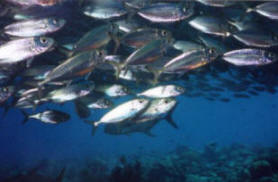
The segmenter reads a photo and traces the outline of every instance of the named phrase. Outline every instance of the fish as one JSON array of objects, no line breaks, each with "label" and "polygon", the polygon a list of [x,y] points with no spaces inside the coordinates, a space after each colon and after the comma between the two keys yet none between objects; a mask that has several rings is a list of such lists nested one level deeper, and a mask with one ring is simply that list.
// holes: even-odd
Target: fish
[{"label": "fish", "polygon": [[116,43],[115,50],[119,46],[119,42],[117,36],[117,35],[119,31],[118,26],[115,24],[106,24],[97,27],[93,29],[88,32],[83,36],[81,38],[78,42],[73,45],[73,50],[69,53],[69,56],[71,56],[80,52],[94,50],[92,49],[97,49],[101,48],[106,45],[112,40]]},{"label": "fish", "polygon": [[249,13],[251,12],[255,12],[270,19],[274,20],[278,20],[278,2],[274,1],[269,1],[271,2],[266,2],[258,5],[254,8],[247,8],[246,12]]},{"label": "fish", "polygon": [[100,5],[96,4],[92,4],[85,7],[84,14],[88,16],[96,19],[100,19],[104,20],[106,19],[117,18],[123,16],[127,14],[127,10],[124,7],[122,3],[116,2],[110,2],[112,3],[102,4]]},{"label": "fish", "polygon": [[204,47],[203,45],[196,43],[192,41],[175,41],[173,45],[174,48],[183,52],[185,52],[198,49],[203,49]]},{"label": "fish", "polygon": [[86,81],[84,82],[78,83],[64,87],[51,91],[47,94],[46,99],[48,99],[52,101],[52,102],[61,103],[74,100],[80,97],[82,97],[87,95],[91,93],[95,87],[95,86],[94,82],[90,81]]},{"label": "fish", "polygon": [[0,104],[2,104],[8,100],[13,94],[15,91],[15,87],[11,85],[12,86],[6,86],[0,87]]},{"label": "fish", "polygon": [[97,93],[93,93],[91,94],[90,94],[86,96],[82,97],[78,99],[77,100],[84,105],[86,105],[88,108],[93,109],[105,109],[110,108],[114,105],[112,101],[107,98],[105,98],[101,96],[96,94]]},{"label": "fish", "polygon": [[64,112],[52,109],[50,110],[45,110],[45,111],[30,115],[23,111],[22,112],[24,116],[24,120],[21,122],[24,124],[30,120],[30,119],[34,119],[39,120],[44,123],[51,124],[59,124],[68,121],[70,119],[70,115]]},{"label": "fish", "polygon": [[137,94],[138,97],[141,96],[152,98],[162,98],[175,97],[180,95],[184,93],[185,91],[185,89],[183,87],[175,85],[161,85],[159,86],[153,87],[142,92]]},{"label": "fish", "polygon": [[222,56],[223,59],[228,62],[237,66],[257,66],[270,64],[278,60],[278,58],[276,54],[262,49],[257,49],[248,48],[244,49],[240,49],[227,52]]},{"label": "fish", "polygon": [[61,64],[56,67],[48,73],[46,77],[43,81],[39,82],[39,87],[43,86],[45,84],[51,82],[49,81],[63,80],[74,79],[72,78],[83,76],[89,73],[95,68],[97,64],[101,64],[104,58],[105,58],[106,52],[103,50],[91,50],[93,51],[88,51],[80,53],[74,56],[67,59]]},{"label": "fish", "polygon": [[198,16],[189,21],[189,25],[197,30],[204,33],[214,35],[223,37],[227,37],[231,36],[232,33],[236,31],[236,28],[234,27],[226,21],[218,17],[211,16],[207,16],[203,15],[204,16]]},{"label": "fish", "polygon": [[235,39],[243,43],[244,45],[253,47],[264,48],[269,48],[278,45],[278,36],[275,35],[271,33],[268,33],[264,31],[253,31],[248,30],[244,31],[241,31],[232,35]]},{"label": "fish", "polygon": [[193,6],[188,4],[185,4],[181,6],[177,3],[155,3],[148,6],[141,8],[137,14],[143,18],[152,22],[157,23],[171,23],[181,21],[186,19],[193,15],[194,11]]},{"label": "fish", "polygon": [[25,38],[12,40],[0,45],[0,65],[14,64],[29,59],[46,52],[52,50],[53,47],[55,42],[52,38],[44,37],[31,37],[29,38]]},{"label": "fish", "polygon": [[147,99],[140,98],[136,98],[131,100],[130,100],[123,103],[117,106],[113,109],[100,118],[100,120],[96,121],[85,121],[88,123],[92,125],[93,125],[93,127],[92,134],[94,135],[97,126],[98,126],[103,123],[103,124],[114,123],[118,123],[134,117],[145,109],[146,109],[150,101]]},{"label": "fish", "polygon": [[125,96],[129,94],[129,92],[128,88],[122,85],[118,84],[101,84],[96,86],[95,91],[103,93],[108,96],[111,97],[116,97]]},{"label": "fish", "polygon": [[177,103],[177,101],[173,98],[164,98],[162,99],[156,99],[152,100],[150,104],[146,110],[141,114],[135,118],[131,121],[127,121],[119,123],[115,123],[107,124],[104,129],[104,132],[109,134],[116,135],[128,134],[138,132],[142,132],[147,135],[149,136],[153,136],[150,131],[159,121],[160,120],[165,118],[167,122],[171,124],[174,128],[178,128],[175,122],[173,121],[172,116],[172,112],[175,107]]},{"label": "fish", "polygon": [[39,6],[46,7],[53,6],[57,4],[62,2],[64,0],[19,0],[21,1],[15,0],[4,0],[10,3],[14,3],[13,4],[22,6],[28,8],[26,7]]},{"label": "fish", "polygon": [[222,8],[231,6],[235,4],[235,1],[225,0],[196,0],[202,4],[207,5],[205,6],[217,7]]},{"label": "fish", "polygon": [[14,23],[11,24],[4,27],[4,33],[11,36],[20,37],[31,37],[40,36],[55,32],[61,29],[66,23],[67,22],[63,19],[51,18],[44,18],[42,19],[34,19],[22,21]]},{"label": "fish", "polygon": [[32,67],[24,71],[21,75],[22,76],[25,78],[30,78],[34,80],[44,80],[47,76],[55,67],[55,65],[37,65],[39,66]]},{"label": "fish", "polygon": [[206,49],[197,49],[181,53],[181,54],[171,59],[164,64],[162,68],[156,68],[148,67],[148,68],[154,75],[154,83],[158,83],[157,82],[159,78],[162,73],[176,73],[174,74],[180,73],[184,73],[191,70],[195,69],[208,64],[215,60],[218,56],[218,52],[214,49],[208,49],[204,48]]},{"label": "fish", "polygon": [[168,38],[172,37],[171,32],[161,29],[152,29],[146,28],[148,29],[140,29],[133,32],[129,33],[125,35],[121,38],[120,39],[121,44],[134,48],[138,49],[138,48],[142,47],[152,41],[155,40],[163,38]]}]

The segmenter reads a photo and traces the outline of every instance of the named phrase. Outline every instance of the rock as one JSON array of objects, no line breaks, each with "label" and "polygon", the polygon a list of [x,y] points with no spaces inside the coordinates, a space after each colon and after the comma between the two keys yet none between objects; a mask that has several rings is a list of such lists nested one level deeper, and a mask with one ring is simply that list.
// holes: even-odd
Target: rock
[{"label": "rock", "polygon": [[259,179],[263,177],[268,177],[272,175],[272,170],[271,166],[269,162],[265,160],[259,160],[261,161],[257,161],[253,162],[249,170],[250,170],[251,175],[252,179]]}]

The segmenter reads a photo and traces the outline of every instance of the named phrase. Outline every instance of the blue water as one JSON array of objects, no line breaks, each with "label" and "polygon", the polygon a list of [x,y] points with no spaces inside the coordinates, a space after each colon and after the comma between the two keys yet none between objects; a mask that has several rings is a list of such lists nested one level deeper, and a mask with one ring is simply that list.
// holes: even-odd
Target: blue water
[{"label": "blue water", "polygon": [[[77,115],[73,114],[71,120],[67,123],[55,126],[49,125],[35,121],[30,121],[25,125],[20,124],[23,117],[21,113],[17,110],[12,109],[1,123],[1,135],[0,140],[1,146],[1,153],[0,157],[1,163],[14,164],[19,164],[46,159],[58,160],[72,158],[81,158],[85,156],[102,156],[110,158],[124,154],[136,154],[145,151],[169,151],[181,145],[189,146],[197,149],[201,149],[207,144],[211,142],[216,142],[221,145],[225,146],[233,143],[237,143],[249,145],[254,145],[271,146],[278,141],[278,136],[277,132],[278,128],[277,122],[278,118],[276,114],[277,108],[278,95],[274,95],[263,93],[259,96],[253,97],[249,99],[233,99],[228,103],[224,103],[217,101],[211,102],[201,98],[195,98],[179,97],[178,102],[178,106],[174,112],[174,119],[179,126],[178,130],[174,129],[165,121],[161,121],[152,131],[155,137],[150,137],[140,133],[127,136],[111,136],[104,133],[101,126],[95,136],[91,136],[91,127],[80,120]],[[75,113],[74,108],[72,103],[68,103],[63,106],[51,106],[71,113]],[[96,118],[101,117],[101,112],[95,110],[91,117]]]}]

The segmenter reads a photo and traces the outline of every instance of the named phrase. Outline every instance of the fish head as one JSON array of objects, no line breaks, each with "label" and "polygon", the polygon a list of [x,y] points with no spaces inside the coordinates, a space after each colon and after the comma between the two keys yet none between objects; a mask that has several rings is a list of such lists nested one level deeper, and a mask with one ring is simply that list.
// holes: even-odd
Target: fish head
[{"label": "fish head", "polygon": [[42,53],[47,51],[54,47],[55,43],[54,39],[46,37],[34,37],[33,39],[33,43],[34,43],[32,47],[32,51],[34,51],[36,53]]},{"label": "fish head", "polygon": [[102,99],[98,99],[96,103],[94,103],[94,105],[96,108],[103,109],[110,108],[114,105],[112,101],[108,99],[104,98],[100,98]]},{"label": "fish head", "polygon": [[136,109],[141,110],[147,107],[150,102],[148,99],[143,98],[139,98],[135,100],[134,101],[132,105],[132,108],[138,108]]},{"label": "fish head", "polygon": [[156,110],[160,113],[166,113],[170,111],[176,104],[177,102],[175,98],[171,97],[167,98],[165,98],[159,99],[158,104],[156,104],[156,108],[157,106]]},{"label": "fish head", "polygon": [[104,50],[96,50],[90,53],[92,54],[90,56],[92,61],[93,60],[99,63],[99,62],[103,62],[104,61],[107,54],[108,53]]},{"label": "fish head", "polygon": [[163,29],[161,30],[156,30],[157,32],[157,36],[163,38],[170,39],[172,37],[172,33],[169,31]]},{"label": "fish head", "polygon": [[211,61],[216,59],[219,55],[218,51],[216,50],[218,49],[211,47],[213,48],[209,48],[205,50],[206,52],[206,56],[208,61]]},{"label": "fish head", "polygon": [[168,91],[172,94],[171,95],[175,96],[183,94],[185,91],[185,89],[183,87],[175,85],[171,85],[169,86],[167,87],[169,88],[165,88],[170,90]]},{"label": "fish head", "polygon": [[50,29],[51,31],[55,30],[54,31],[61,29],[66,23],[66,20],[62,19],[54,18],[48,18],[47,21],[46,25],[48,29]]},{"label": "fish head", "polygon": [[268,64],[278,60],[278,55],[272,52],[265,51],[264,56],[261,57],[264,57],[260,60],[265,64]]}]

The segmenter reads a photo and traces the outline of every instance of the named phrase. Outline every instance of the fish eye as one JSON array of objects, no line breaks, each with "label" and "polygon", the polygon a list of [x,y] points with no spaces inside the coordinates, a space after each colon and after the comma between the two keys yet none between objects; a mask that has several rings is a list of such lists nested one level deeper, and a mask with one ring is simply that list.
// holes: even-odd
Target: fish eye
[{"label": "fish eye", "polygon": [[140,98],[139,103],[142,104],[143,102],[142,98],[141,100]]},{"label": "fish eye", "polygon": [[59,22],[55,19],[53,19],[52,22],[52,24],[57,25],[58,23]]},{"label": "fish eye", "polygon": [[182,10],[183,12],[187,12],[188,9],[187,6],[184,6]]},{"label": "fish eye", "polygon": [[163,103],[168,104],[169,102],[169,100],[167,99],[163,101],[165,102]]},{"label": "fish eye", "polygon": [[165,37],[166,35],[167,37],[167,31],[163,30],[161,33],[161,35]]},{"label": "fish eye", "polygon": [[45,37],[41,37],[40,40],[41,43],[43,44],[47,44],[48,41],[47,40]]},{"label": "fish eye", "polygon": [[8,90],[8,88],[4,87],[3,87],[2,91],[5,92],[9,91]]},{"label": "fish eye", "polygon": [[98,57],[102,57],[104,53],[102,52],[104,51],[97,51],[97,55]]}]

